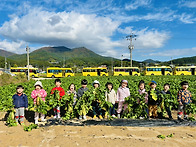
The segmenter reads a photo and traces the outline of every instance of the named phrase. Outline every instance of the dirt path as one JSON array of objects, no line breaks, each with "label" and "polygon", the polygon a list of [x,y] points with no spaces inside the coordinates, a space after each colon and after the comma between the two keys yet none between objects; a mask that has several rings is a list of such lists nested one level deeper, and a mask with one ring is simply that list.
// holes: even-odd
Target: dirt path
[{"label": "dirt path", "polygon": [[[22,126],[13,127],[9,128],[10,127],[5,126],[3,121],[0,121],[0,143],[2,147],[11,146],[16,146],[25,147],[29,146],[50,147],[57,146],[55,147],[73,146],[71,147],[78,146],[89,146],[93,147],[102,146],[110,146],[115,147],[122,146],[165,146],[163,147],[170,146],[187,146],[189,147],[196,146],[196,127],[132,127],[110,126],[52,126],[42,127],[38,129],[27,132],[24,131]],[[167,135],[171,134],[172,133],[175,135],[171,138],[161,139],[157,138],[157,135]]]}]

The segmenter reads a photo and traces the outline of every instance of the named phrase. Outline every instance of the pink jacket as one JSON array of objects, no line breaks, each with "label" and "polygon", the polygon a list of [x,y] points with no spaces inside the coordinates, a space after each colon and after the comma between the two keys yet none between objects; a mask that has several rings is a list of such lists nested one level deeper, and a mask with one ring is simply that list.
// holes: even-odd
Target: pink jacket
[{"label": "pink jacket", "polygon": [[131,95],[130,94],[129,88],[125,87],[126,88],[119,87],[117,93],[117,101],[125,101],[125,98]]},{"label": "pink jacket", "polygon": [[34,104],[36,104],[37,94],[40,94],[43,101],[45,101],[45,97],[47,96],[47,92],[43,89],[38,90],[40,91],[34,90],[32,91],[31,96],[34,100]]}]

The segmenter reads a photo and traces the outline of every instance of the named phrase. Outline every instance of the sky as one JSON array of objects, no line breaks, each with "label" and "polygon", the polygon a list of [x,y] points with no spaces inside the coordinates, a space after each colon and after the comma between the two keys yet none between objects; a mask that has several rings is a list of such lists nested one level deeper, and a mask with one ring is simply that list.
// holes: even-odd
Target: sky
[{"label": "sky", "polygon": [[53,46],[64,46],[70,48],[85,47],[100,55],[112,57],[120,59],[130,58],[130,52],[128,46],[130,45],[130,41],[125,37],[132,35],[137,35],[132,39],[133,51],[133,60],[140,61],[148,59],[163,61],[167,61],[178,58],[196,56],[196,0],[38,0],[0,0],[0,49],[20,54],[26,53],[26,46],[29,46],[31,52],[42,47]]}]

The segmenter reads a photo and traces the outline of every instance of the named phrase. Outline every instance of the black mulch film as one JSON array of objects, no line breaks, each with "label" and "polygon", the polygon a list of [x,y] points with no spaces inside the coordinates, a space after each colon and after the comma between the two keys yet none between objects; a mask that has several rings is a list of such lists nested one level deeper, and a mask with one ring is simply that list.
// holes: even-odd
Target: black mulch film
[{"label": "black mulch film", "polygon": [[196,126],[196,121],[180,121],[176,120],[158,119],[153,119],[147,120],[149,119],[144,120],[136,119],[123,119],[105,120],[85,120],[87,121],[75,120],[76,119],[64,121],[60,119],[49,119],[44,126],[58,125],[73,126],[94,126],[98,125],[107,126],[122,126],[139,127],[165,127],[165,126],[169,127],[186,126]]}]

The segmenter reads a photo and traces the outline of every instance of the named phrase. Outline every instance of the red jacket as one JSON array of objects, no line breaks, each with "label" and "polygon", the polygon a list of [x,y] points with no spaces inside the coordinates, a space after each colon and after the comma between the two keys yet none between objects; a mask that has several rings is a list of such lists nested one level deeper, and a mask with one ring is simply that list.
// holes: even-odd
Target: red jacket
[{"label": "red jacket", "polygon": [[57,90],[61,93],[59,93],[60,97],[61,100],[62,96],[66,95],[65,94],[65,92],[63,88],[61,87],[55,87],[51,90],[51,94],[53,94],[55,90]]}]

